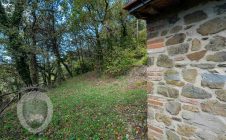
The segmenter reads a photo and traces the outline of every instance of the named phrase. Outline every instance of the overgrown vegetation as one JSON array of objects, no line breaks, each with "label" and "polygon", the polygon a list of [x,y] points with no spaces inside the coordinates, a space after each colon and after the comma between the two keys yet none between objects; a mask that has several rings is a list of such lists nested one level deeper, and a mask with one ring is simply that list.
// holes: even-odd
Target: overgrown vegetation
[{"label": "overgrown vegetation", "polygon": [[[118,0],[113,1],[109,0],[50,0],[46,1],[40,0],[16,0],[14,1],[9,0],[5,1],[0,1],[0,52],[1,56],[0,59],[2,72],[0,77],[11,77],[11,81],[19,84],[15,87],[18,87],[42,84],[46,86],[51,86],[61,82],[70,77],[95,70],[99,76],[105,73],[113,76],[117,76],[123,74],[145,57],[145,53],[144,49],[146,37],[145,25],[143,21],[138,21],[134,18],[128,15],[123,9],[124,1]],[[9,88],[5,89],[1,86],[1,90],[8,91],[17,90],[14,88]],[[8,73],[8,69],[13,69],[13,72]]]},{"label": "overgrown vegetation", "polygon": [[[146,139],[146,93],[141,84],[136,83],[143,83],[138,81],[133,83],[128,82],[128,77],[123,76],[116,79],[102,78],[95,78],[95,76],[91,74],[85,75],[67,81],[60,86],[50,91],[48,95],[52,100],[54,108],[53,118],[48,128],[43,132],[37,135],[33,135],[21,127],[16,115],[16,108],[15,106],[8,110],[0,119],[0,139],[54,139],[52,140],[61,139],[79,140],[87,139],[91,139],[95,140],[102,139]],[[129,88],[135,84],[137,88]]]},{"label": "overgrown vegetation", "polygon": [[[143,89],[138,88],[126,88],[129,84],[123,75],[129,72],[135,66],[146,64],[147,60],[145,45],[146,36],[145,23],[130,16],[123,9],[124,3],[128,0],[18,0],[0,0],[0,118],[0,139],[72,139],[141,139],[145,138],[145,123],[146,117],[145,105],[146,95]],[[38,135],[33,135],[21,127],[17,118],[15,104],[21,97],[20,89],[30,87],[43,86],[51,90],[48,94],[53,102],[54,106],[54,114],[53,119],[48,129]],[[81,75],[90,72],[94,72],[96,76],[82,76]],[[33,102],[26,105],[26,109],[36,112],[31,107]],[[101,78],[104,74],[108,76],[108,80]],[[39,126],[42,124],[35,122],[32,126]],[[116,81],[115,77],[120,77]],[[146,82],[141,82],[142,86]]]}]

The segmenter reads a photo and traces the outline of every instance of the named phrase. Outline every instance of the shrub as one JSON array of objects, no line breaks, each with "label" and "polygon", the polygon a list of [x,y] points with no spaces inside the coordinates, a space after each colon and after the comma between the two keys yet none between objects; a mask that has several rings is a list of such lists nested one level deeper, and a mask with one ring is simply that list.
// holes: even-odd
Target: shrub
[{"label": "shrub", "polygon": [[112,52],[112,56],[107,58],[105,61],[105,72],[106,74],[110,74],[112,76],[116,76],[124,74],[132,67],[135,61],[134,56],[134,52],[129,49],[123,49],[114,47],[114,51]]},{"label": "shrub", "polygon": [[93,65],[89,59],[89,61],[85,60],[83,61],[85,62],[81,62],[77,61],[74,65],[74,71],[75,75],[83,74],[93,70]]}]

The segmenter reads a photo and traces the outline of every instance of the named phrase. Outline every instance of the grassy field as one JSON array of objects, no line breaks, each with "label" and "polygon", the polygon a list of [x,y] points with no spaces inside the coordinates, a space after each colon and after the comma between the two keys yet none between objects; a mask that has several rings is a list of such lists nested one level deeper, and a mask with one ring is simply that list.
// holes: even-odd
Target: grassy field
[{"label": "grassy field", "polygon": [[97,79],[92,77],[92,74],[88,74],[71,79],[67,81],[58,87],[49,91],[48,95],[53,102],[54,110],[52,121],[48,127],[44,132],[37,135],[32,135],[20,125],[19,121],[16,114],[16,105],[7,111],[0,119],[0,139],[48,139],[59,140],[63,139],[74,140],[97,140],[102,139],[106,140],[125,139],[146,139],[146,93],[143,87],[143,82],[137,82],[133,83],[129,82],[128,77],[120,77],[116,79],[104,78]]}]

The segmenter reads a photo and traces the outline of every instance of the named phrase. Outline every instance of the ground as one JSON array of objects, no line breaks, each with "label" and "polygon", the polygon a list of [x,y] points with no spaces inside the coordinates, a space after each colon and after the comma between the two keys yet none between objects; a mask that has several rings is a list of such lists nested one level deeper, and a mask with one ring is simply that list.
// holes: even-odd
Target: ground
[{"label": "ground", "polygon": [[91,72],[82,76],[76,77],[67,81],[58,87],[49,91],[48,94],[53,103],[54,109],[53,117],[51,122],[47,129],[42,133],[35,135],[30,134],[28,131],[22,128],[16,115],[16,105],[12,106],[0,119],[0,139],[52,139],[56,140],[65,139],[74,140],[93,139],[91,140],[106,139],[112,140],[119,139],[146,139],[146,101],[147,95],[144,87],[145,83],[143,80],[131,78],[137,76],[124,76],[117,78],[108,78],[104,77],[100,78],[95,78]]}]

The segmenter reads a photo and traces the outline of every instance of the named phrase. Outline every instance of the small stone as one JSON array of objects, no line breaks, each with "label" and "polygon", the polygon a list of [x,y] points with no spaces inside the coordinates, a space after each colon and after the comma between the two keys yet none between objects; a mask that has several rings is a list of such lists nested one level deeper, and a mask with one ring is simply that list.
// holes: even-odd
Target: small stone
[{"label": "small stone", "polygon": [[169,30],[164,30],[163,32],[162,30],[161,36],[163,36],[167,35],[168,31]]},{"label": "small stone", "polygon": [[207,51],[206,50],[202,50],[204,51],[201,51],[193,53],[187,55],[188,59],[192,61],[198,61],[202,59],[205,55]]},{"label": "small stone", "polygon": [[208,50],[215,51],[219,51],[225,49],[226,49],[226,38],[221,36],[215,36],[214,38],[210,40],[209,44],[204,47]]},{"label": "small stone", "polygon": [[165,85],[165,83],[163,82],[159,82],[158,85]]},{"label": "small stone", "polygon": [[168,35],[170,36],[166,36],[166,40],[167,39],[173,36],[174,35]]},{"label": "small stone", "polygon": [[184,86],[184,82],[181,81],[180,76],[178,72],[174,70],[167,70],[164,75],[164,79],[165,79],[167,84],[169,84],[178,86],[182,87],[180,86]]},{"label": "small stone", "polygon": [[182,119],[177,117],[172,117],[172,120],[179,122],[182,122]]},{"label": "small stone", "polygon": [[183,112],[182,113],[182,117],[184,121],[185,122],[193,126],[195,126],[203,130],[208,130],[218,134],[221,134],[226,132],[226,125],[222,119],[219,119],[219,117],[205,113],[196,113],[185,111]]},{"label": "small stone", "polygon": [[196,81],[196,76],[197,78],[198,73],[196,69],[183,69],[182,74],[185,81],[193,83]]},{"label": "small stone", "polygon": [[224,87],[226,80],[226,76],[212,73],[204,73],[203,75],[202,73],[202,78],[201,85],[204,87],[208,87],[212,89],[222,89]]},{"label": "small stone", "polygon": [[197,107],[189,105],[184,105],[181,107],[185,110],[193,112],[199,112],[199,109]]},{"label": "small stone", "polygon": [[218,99],[221,101],[226,102],[226,90],[218,90],[214,93],[216,94]]},{"label": "small stone", "polygon": [[189,50],[189,44],[188,43],[185,43],[177,45],[167,47],[168,54],[171,56],[182,54],[186,54]]},{"label": "small stone", "polygon": [[154,65],[154,57],[148,57],[148,60],[147,65],[150,66]]},{"label": "small stone", "polygon": [[188,38],[187,41],[188,42],[192,41],[192,38]]},{"label": "small stone", "polygon": [[148,94],[153,94],[153,82],[149,81],[147,81],[147,83],[146,90]]},{"label": "small stone", "polygon": [[167,55],[162,54],[160,55],[159,56],[157,60],[157,66],[162,67],[168,68],[172,68],[173,66],[173,60],[168,57]]},{"label": "small stone", "polygon": [[177,33],[182,30],[183,27],[181,26],[176,26],[172,28],[170,32],[171,33]]},{"label": "small stone", "polygon": [[188,125],[182,124],[183,125],[178,125],[177,132],[181,135],[188,137],[190,137],[194,135],[196,131],[196,128]]},{"label": "small stone", "polygon": [[190,140],[188,138],[182,137],[181,136],[181,140]]},{"label": "small stone", "polygon": [[220,62],[225,62],[226,60],[226,52],[218,52],[212,55],[207,55],[207,61]]},{"label": "small stone", "polygon": [[189,25],[184,28],[186,30],[187,30],[193,27],[195,25]]},{"label": "small stone", "polygon": [[215,74],[219,74],[220,73],[216,70],[208,70],[208,72]]},{"label": "small stone", "polygon": [[169,102],[168,102],[166,106],[166,110],[172,115],[178,115],[180,113],[181,109],[181,104],[179,102],[171,101]]},{"label": "small stone", "polygon": [[180,68],[184,68],[188,65],[187,64],[183,63],[177,63],[176,62],[175,67]]},{"label": "small stone", "polygon": [[207,14],[202,11],[198,11],[194,12],[185,16],[184,19],[185,24],[189,24],[201,21],[207,19]]},{"label": "small stone", "polygon": [[184,86],[182,90],[182,94],[181,95],[188,98],[199,99],[207,99],[212,97],[212,95],[203,89],[196,87],[191,84],[188,84]]},{"label": "small stone", "polygon": [[180,34],[177,34],[172,37],[166,41],[166,46],[174,45],[178,44],[183,43],[186,37],[187,36],[183,33],[178,33]]},{"label": "small stone", "polygon": [[167,140],[180,140],[179,136],[172,131],[171,130],[167,130],[166,132],[167,138]]},{"label": "small stone", "polygon": [[211,34],[215,34],[222,31],[226,29],[226,23],[225,25],[226,19],[226,17],[218,17],[216,18],[215,18],[204,23],[205,24],[200,25],[200,26],[197,30],[197,32],[204,36]]},{"label": "small stone", "polygon": [[218,67],[226,67],[226,64],[219,64]]},{"label": "small stone", "polygon": [[153,120],[155,116],[154,113],[154,109],[153,111],[152,107],[148,106],[147,111],[147,115],[148,119],[149,119]]},{"label": "small stone", "polygon": [[159,32],[152,32],[148,33],[148,38],[153,38],[158,37]]},{"label": "small stone", "polygon": [[165,125],[170,126],[172,122],[171,118],[166,115],[158,113],[156,113],[155,117],[158,122],[163,122]]},{"label": "small stone", "polygon": [[191,64],[192,67],[197,67],[201,69],[211,69],[215,68],[216,64],[202,63],[198,64]]},{"label": "small stone", "polygon": [[179,94],[179,91],[177,89],[168,87],[166,86],[158,86],[157,90],[157,94],[163,95],[163,96],[171,98],[178,98]]},{"label": "small stone", "polygon": [[185,57],[182,56],[174,58],[174,61],[181,61],[185,60]]},{"label": "small stone", "polygon": [[215,134],[212,132],[206,130],[202,130],[198,132],[197,131],[196,135],[203,140],[216,140],[217,138],[216,134]]},{"label": "small stone", "polygon": [[203,103],[201,103],[201,105],[202,111],[207,112],[214,115],[219,115],[225,117],[226,117],[226,104],[223,104],[216,100],[210,100],[212,101],[207,101]]},{"label": "small stone", "polygon": [[210,39],[208,37],[205,37],[201,39],[204,40],[204,41]]},{"label": "small stone", "polygon": [[201,49],[201,41],[197,39],[194,39],[192,42],[192,46],[191,50],[193,51],[197,51]]}]

